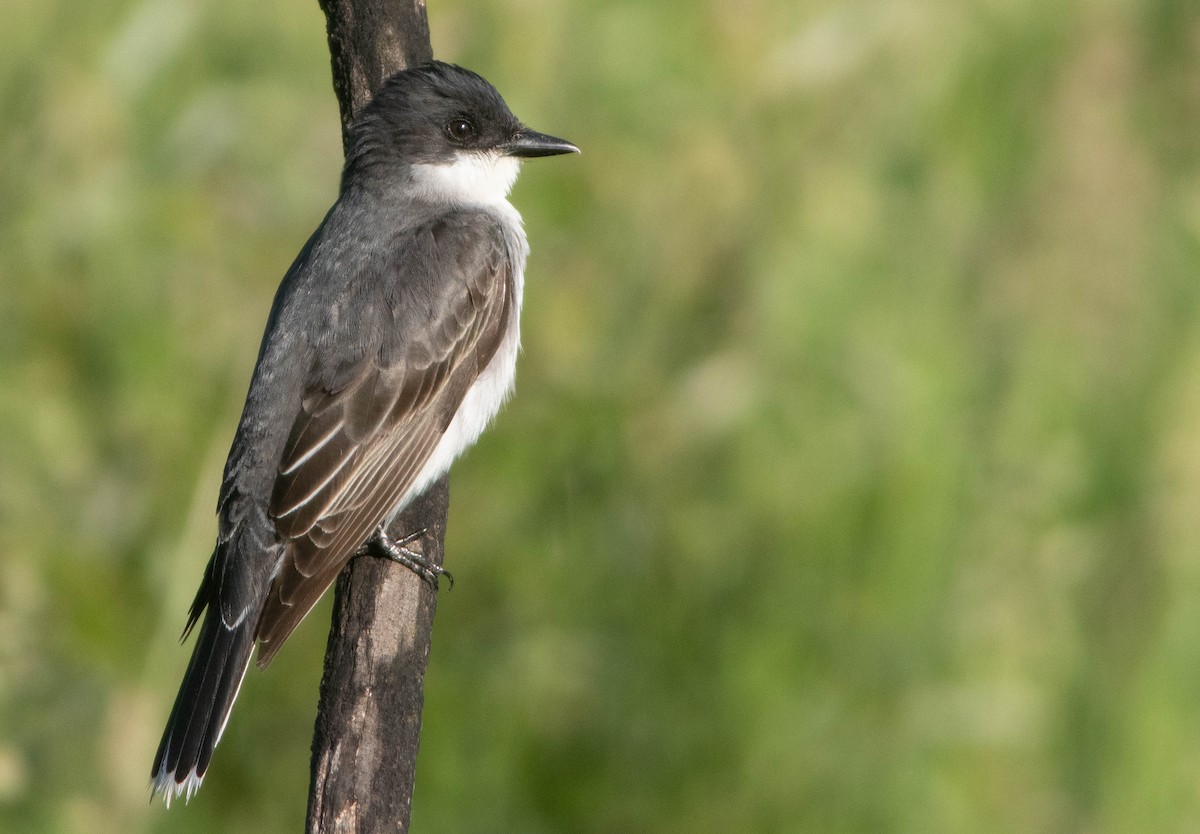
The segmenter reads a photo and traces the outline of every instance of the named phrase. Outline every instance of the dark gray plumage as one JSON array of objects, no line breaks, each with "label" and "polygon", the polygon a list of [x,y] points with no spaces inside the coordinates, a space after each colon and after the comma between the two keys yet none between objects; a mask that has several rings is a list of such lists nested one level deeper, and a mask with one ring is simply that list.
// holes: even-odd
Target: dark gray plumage
[{"label": "dark gray plumage", "polygon": [[256,642],[264,667],[358,549],[382,525],[447,469],[455,457],[475,440],[510,391],[517,350],[521,292],[527,247],[519,216],[506,199],[522,157],[574,152],[573,144],[523,128],[490,83],[463,68],[434,62],[396,74],[386,82],[355,124],[338,200],[290,267],[275,297],[243,413],[227,463],[218,504],[218,541],[192,606],[184,636],[203,618],[197,642],[152,768],[152,790],[167,799],[198,789],[231,710]]}]

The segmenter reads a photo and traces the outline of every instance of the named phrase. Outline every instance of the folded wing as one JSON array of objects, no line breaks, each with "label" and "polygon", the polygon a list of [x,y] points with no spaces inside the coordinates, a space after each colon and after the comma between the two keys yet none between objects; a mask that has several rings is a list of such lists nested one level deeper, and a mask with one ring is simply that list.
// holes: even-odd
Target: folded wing
[{"label": "folded wing", "polygon": [[[414,238],[420,252],[397,252],[397,260],[380,279],[396,308],[396,331],[371,348],[353,365],[307,391],[283,452],[269,508],[283,547],[281,563],[258,622],[259,665],[264,667],[372,532],[407,496],[470,388],[495,355],[514,310],[514,275],[499,230],[443,219]],[[438,292],[427,293],[430,281],[414,281],[403,270],[432,269]]]}]

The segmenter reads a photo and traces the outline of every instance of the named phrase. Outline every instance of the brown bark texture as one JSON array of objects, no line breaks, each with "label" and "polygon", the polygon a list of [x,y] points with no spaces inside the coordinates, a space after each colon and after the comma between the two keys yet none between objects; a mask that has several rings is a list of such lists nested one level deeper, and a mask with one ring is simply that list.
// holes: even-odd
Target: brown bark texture
[{"label": "brown bark texture", "polygon": [[[328,642],[313,740],[307,833],[408,831],[423,701],[423,686],[437,593],[409,569],[382,558],[354,558],[337,580],[332,624]],[[335,92],[339,101],[344,141],[354,116],[390,74],[433,57],[424,0],[320,0],[326,16]],[[399,516],[388,531],[396,540],[423,529],[425,535],[409,546],[435,565],[442,564],[449,491],[447,477],[441,478]]]}]

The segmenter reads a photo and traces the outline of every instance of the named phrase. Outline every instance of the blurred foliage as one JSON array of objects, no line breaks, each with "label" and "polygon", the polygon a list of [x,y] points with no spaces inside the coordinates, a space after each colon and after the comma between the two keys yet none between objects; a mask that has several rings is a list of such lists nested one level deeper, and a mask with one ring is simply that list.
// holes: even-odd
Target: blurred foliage
[{"label": "blurred foliage", "polygon": [[[455,471],[448,559],[460,581],[439,603],[415,802],[414,832],[1113,832],[1194,830],[1200,815],[1200,28],[1200,9],[1176,0],[980,0],[437,2],[430,9],[436,54],[482,71],[530,125],[576,140],[584,156],[529,164],[514,194],[532,240],[518,396]],[[9,9],[0,41],[0,829],[19,832],[300,831],[309,751],[328,608],[318,610],[267,674],[252,672],[203,790],[187,808],[147,804],[148,765],[189,652],[175,641],[213,539],[216,487],[277,279],[335,196],[341,148],[321,16],[315,4],[181,0],[46,0]]]}]

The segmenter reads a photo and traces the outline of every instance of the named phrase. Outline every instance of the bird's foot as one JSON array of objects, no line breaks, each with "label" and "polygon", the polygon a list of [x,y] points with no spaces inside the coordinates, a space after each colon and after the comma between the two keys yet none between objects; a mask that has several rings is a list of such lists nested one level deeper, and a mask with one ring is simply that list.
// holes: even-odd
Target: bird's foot
[{"label": "bird's foot", "polygon": [[443,576],[448,580],[450,589],[454,584],[454,577],[447,569],[429,562],[422,554],[410,549],[407,545],[422,538],[428,530],[422,529],[397,540],[393,539],[381,525],[367,542],[357,551],[356,556],[369,555],[381,557],[398,563],[410,569],[432,587],[436,592],[439,588],[439,578]]}]

